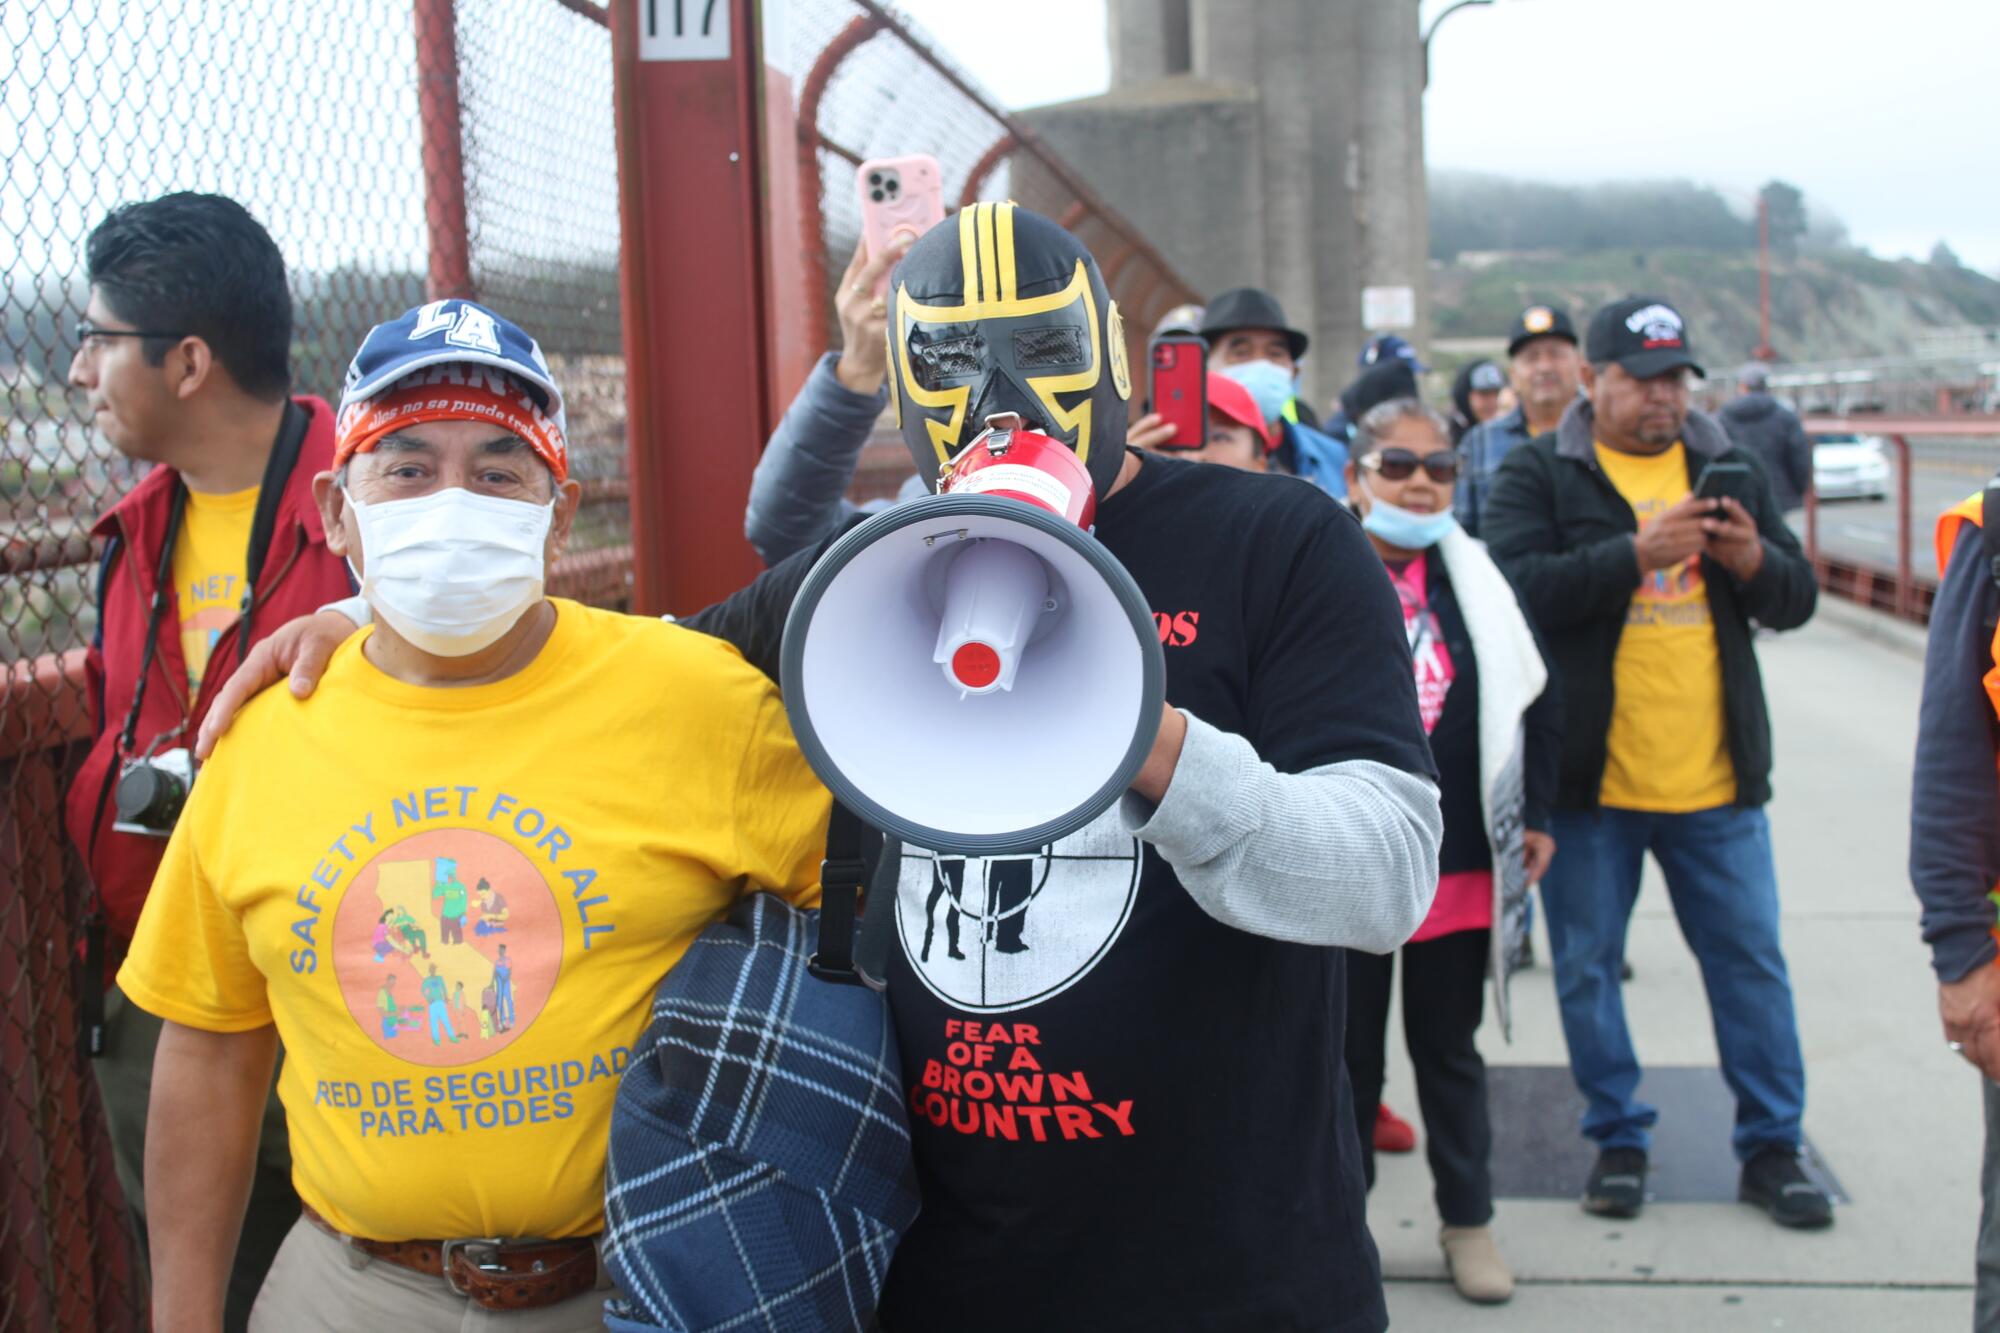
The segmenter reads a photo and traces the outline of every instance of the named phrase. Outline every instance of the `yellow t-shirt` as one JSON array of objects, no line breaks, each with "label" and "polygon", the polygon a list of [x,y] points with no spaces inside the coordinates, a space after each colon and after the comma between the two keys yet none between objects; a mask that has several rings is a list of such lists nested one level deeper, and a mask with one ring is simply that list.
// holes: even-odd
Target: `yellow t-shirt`
[{"label": "yellow t-shirt", "polygon": [[274,1022],[286,1053],[280,1080],[299,1195],[339,1230],[374,1240],[585,1235],[602,1230],[602,1182],[616,1078],[646,1023],[654,989],[698,933],[750,889],[773,888],[800,905],[814,905],[830,800],[797,750],[775,687],[724,642],[673,625],[560,602],[552,637],[526,670],[495,684],[447,690],[395,681],[364,659],[361,633],[340,648],[310,700],[271,689],[249,704],[196,783],[164,857],[118,983],[140,1007],[190,1028],[240,1033]]},{"label": "yellow t-shirt", "polygon": [[172,574],[178,611],[180,637],[191,699],[199,692],[216,638],[237,620],[245,588],[247,550],[260,488],[254,487],[231,494],[204,494],[190,490],[172,560]]},{"label": "yellow t-shirt", "polygon": [[[1661,813],[1686,813],[1724,805],[1735,799],[1736,779],[1727,746],[1720,659],[1699,554],[1677,567],[1646,573],[1632,599],[1614,664],[1614,700],[1600,800],[1605,806]],[[1595,444],[1599,466],[1631,506],[1640,524],[1689,495],[1684,445],[1679,442],[1653,457],[1627,454]]]}]

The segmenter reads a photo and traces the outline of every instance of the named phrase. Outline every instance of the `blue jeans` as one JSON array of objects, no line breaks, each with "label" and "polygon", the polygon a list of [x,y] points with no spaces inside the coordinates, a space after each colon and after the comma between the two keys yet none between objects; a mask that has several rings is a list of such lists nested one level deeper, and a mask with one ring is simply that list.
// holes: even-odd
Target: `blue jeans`
[{"label": "blue jeans", "polygon": [[1603,1148],[1646,1147],[1658,1111],[1634,1098],[1642,1074],[1624,1015],[1620,978],[1627,928],[1639,888],[1642,856],[1650,850],[1662,868],[1679,926],[1702,971],[1723,1074],[1738,1103],[1733,1148],[1740,1161],[1769,1145],[1798,1148],[1806,1088],[1788,972],[1780,949],[1777,889],[1767,819],[1762,809],[1729,805],[1677,816],[1612,809],[1554,813],[1551,831],[1559,850],[1541,885],[1560,1008],[1574,1079],[1588,1102],[1581,1130]]}]

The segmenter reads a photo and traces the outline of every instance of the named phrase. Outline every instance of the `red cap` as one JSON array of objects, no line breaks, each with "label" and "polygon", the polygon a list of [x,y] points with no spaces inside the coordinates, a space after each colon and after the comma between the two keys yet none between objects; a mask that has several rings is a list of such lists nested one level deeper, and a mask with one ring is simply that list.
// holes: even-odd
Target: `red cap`
[{"label": "red cap", "polygon": [[1230,377],[1210,372],[1207,376],[1207,393],[1209,407],[1234,422],[1252,429],[1262,441],[1265,452],[1273,451],[1279,442],[1275,433],[1268,428],[1254,397],[1246,387]]}]

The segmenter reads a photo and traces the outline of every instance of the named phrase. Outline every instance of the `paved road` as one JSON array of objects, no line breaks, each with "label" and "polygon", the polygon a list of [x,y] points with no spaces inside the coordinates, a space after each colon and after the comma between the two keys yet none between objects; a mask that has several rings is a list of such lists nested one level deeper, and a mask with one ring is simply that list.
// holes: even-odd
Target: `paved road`
[{"label": "paved road", "polygon": [[[1977,1076],[1945,1050],[1906,871],[1909,773],[1920,662],[1921,633],[1844,604],[1829,606],[1803,631],[1758,641],[1774,716],[1776,801],[1771,812],[1784,908],[1783,926],[1809,1075],[1807,1130],[1851,1197],[1830,1233],[1788,1234],[1740,1203],[1654,1203],[1633,1223],[1591,1218],[1569,1200],[1500,1199],[1495,1230],[1522,1283],[1514,1303],[1497,1311],[1465,1306],[1443,1281],[1428,1172],[1420,1155],[1384,1159],[1369,1211],[1397,1328],[1439,1332],[1529,1330],[1812,1330],[1963,1329],[1969,1325],[1982,1130]],[[1716,1056],[1702,986],[1657,877],[1650,869],[1629,937],[1636,978],[1626,993],[1641,1059],[1658,1065],[1712,1064]],[[1489,1062],[1546,1065],[1566,1062],[1547,966],[1516,980],[1514,1044],[1505,1044],[1490,1021],[1479,1039]],[[1391,1105],[1414,1112],[1412,1075],[1396,1039],[1388,1083]],[[1729,1153],[1719,1133],[1712,1152]]]},{"label": "paved road", "polygon": [[[1936,516],[1982,486],[2000,467],[2000,443],[1983,441],[1932,441],[1912,440],[1912,514],[1914,571],[1922,579],[1934,577],[1931,534]],[[1892,471],[1890,496],[1884,500],[1843,500],[1824,503],[1818,520],[1821,549],[1837,560],[1894,570],[1898,552],[1898,495]],[[1794,527],[1803,533],[1803,516],[1795,516]]]}]

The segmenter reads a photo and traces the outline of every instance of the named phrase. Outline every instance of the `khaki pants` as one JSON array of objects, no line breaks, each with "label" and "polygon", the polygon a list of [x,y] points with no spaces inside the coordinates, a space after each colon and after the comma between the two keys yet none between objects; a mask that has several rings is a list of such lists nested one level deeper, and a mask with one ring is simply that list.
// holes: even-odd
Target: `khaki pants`
[{"label": "khaki pants", "polygon": [[557,1333],[603,1328],[603,1304],[614,1291],[600,1264],[597,1289],[541,1309],[516,1312],[489,1311],[452,1292],[443,1278],[425,1275],[367,1256],[301,1217],[284,1240],[250,1317],[250,1333],[336,1333],[383,1330],[414,1333]]},{"label": "khaki pants", "polygon": [[[143,1278],[150,1270],[142,1179],[152,1071],[162,1020],[131,1003],[114,984],[105,995],[105,1051],[91,1063],[105,1113],[117,1178],[126,1198],[136,1236],[134,1259]],[[267,1100],[249,1204],[228,1285],[224,1327],[230,1333],[243,1333],[254,1301],[285,1232],[299,1216],[299,1202],[292,1186],[287,1128],[274,1087]]]}]

